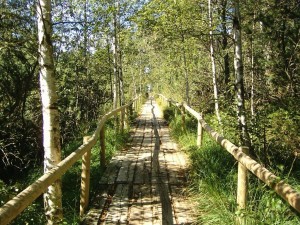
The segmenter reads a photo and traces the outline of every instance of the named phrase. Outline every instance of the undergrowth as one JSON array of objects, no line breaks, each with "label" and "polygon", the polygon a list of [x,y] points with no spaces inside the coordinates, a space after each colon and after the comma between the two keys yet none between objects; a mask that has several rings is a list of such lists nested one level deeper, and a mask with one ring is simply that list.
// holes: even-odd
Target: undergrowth
[{"label": "undergrowth", "polygon": [[[249,176],[249,194],[248,198],[247,209],[243,210],[237,210],[236,198],[237,178],[237,163],[233,157],[213,140],[205,133],[202,143],[202,147],[196,147],[197,122],[190,117],[186,117],[186,130],[182,130],[182,124],[181,116],[175,112],[176,108],[171,107],[164,108],[164,116],[170,126],[172,137],[179,143],[180,147],[188,153],[191,161],[190,182],[192,191],[197,200],[198,210],[198,224],[235,224],[237,216],[245,218],[246,224],[287,224],[291,225],[296,224],[300,224],[299,214],[295,212],[292,208],[273,191],[251,174]],[[290,176],[288,182],[298,189],[300,187],[297,183],[295,177]],[[287,179],[287,177],[281,174],[283,179]]]},{"label": "undergrowth", "polygon": [[[62,224],[73,225],[80,223],[79,213],[80,199],[81,165],[81,161],[77,161],[66,173],[62,178],[63,208],[64,220]],[[106,121],[106,131],[105,135],[106,139],[106,161],[108,162],[117,151],[125,146],[129,137],[129,130],[125,130],[124,132],[116,132],[113,125],[113,120]],[[23,211],[11,224],[16,225],[21,225],[28,224],[26,225],[46,224],[46,220],[44,214],[42,195],[37,200]],[[8,185],[0,181],[0,197],[1,205],[3,204],[22,190],[32,183],[42,175],[42,168],[32,169],[26,178],[12,185]],[[90,195],[91,198],[96,195],[98,182],[104,171],[103,170],[100,165],[100,143],[98,143],[92,148],[91,163],[91,172]],[[63,150],[64,158],[75,150],[82,144],[82,140],[77,140],[66,146]]]}]

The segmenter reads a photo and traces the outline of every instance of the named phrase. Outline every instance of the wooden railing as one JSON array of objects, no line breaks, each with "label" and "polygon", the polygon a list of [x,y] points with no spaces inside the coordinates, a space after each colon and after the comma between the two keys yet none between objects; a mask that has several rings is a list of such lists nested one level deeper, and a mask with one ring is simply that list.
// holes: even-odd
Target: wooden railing
[{"label": "wooden railing", "polygon": [[8,202],[0,208],[0,225],[5,225],[11,222],[15,218],[28,206],[42,194],[43,194],[50,185],[54,182],[62,177],[65,172],[69,170],[73,164],[82,158],[81,190],[80,201],[80,215],[83,215],[88,205],[89,200],[90,168],[90,156],[92,147],[95,145],[100,136],[101,150],[100,157],[101,157],[100,161],[102,164],[105,163],[105,147],[104,126],[106,121],[111,117],[116,115],[120,112],[124,115],[128,115],[128,111],[129,107],[133,104],[136,109],[138,107],[139,97],[137,97],[129,102],[129,103],[106,114],[101,117],[98,123],[98,125],[95,131],[91,136],[84,138],[84,143],[76,150],[59,163],[58,165],[46,173]]},{"label": "wooden railing", "polygon": [[[200,114],[186,104],[184,103],[179,103],[160,94],[158,96],[169,105],[173,105],[178,107],[182,113],[183,121],[185,121],[185,111],[189,112],[192,116],[196,118],[198,122],[197,145],[201,147],[202,137],[202,130],[204,129],[212,138],[229,152],[239,162],[238,181],[238,191],[237,202],[240,208],[243,209],[246,207],[247,185],[247,175],[246,171],[249,170],[278,194],[284,199],[296,210],[300,213],[300,194],[288,184],[283,181],[279,177],[272,173],[263,166],[247,155],[247,147],[238,147],[212,129],[205,121]],[[185,127],[184,123],[182,126]]]}]

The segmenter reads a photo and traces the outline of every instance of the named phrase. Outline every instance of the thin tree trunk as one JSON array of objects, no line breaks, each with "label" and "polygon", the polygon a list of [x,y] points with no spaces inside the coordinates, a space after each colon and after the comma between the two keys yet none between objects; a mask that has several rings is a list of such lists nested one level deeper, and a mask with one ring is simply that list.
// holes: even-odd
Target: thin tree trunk
[{"label": "thin tree trunk", "polygon": [[[142,82],[143,78],[142,80],[143,70],[142,59],[140,59],[140,63],[139,74],[139,83],[138,88],[139,86],[139,92],[137,93],[141,94],[142,92]],[[142,50],[140,50],[140,54],[142,54]]]},{"label": "thin tree trunk", "polygon": [[189,75],[188,73],[187,62],[185,48],[185,38],[183,34],[182,35],[182,42],[183,48],[182,46],[183,58],[184,73],[185,79],[185,100],[188,106],[189,104],[190,106],[189,88],[190,90],[189,85]]},{"label": "thin tree trunk", "polygon": [[[122,56],[120,48],[119,51],[119,86],[120,94],[119,92],[120,96],[120,104],[121,106],[125,104],[124,86],[123,74],[122,67]],[[125,126],[124,124],[125,122],[125,117],[124,113],[121,113],[121,119],[120,123],[121,127],[121,131],[123,131]]]},{"label": "thin tree trunk", "polygon": [[119,52],[119,75],[120,91],[120,105],[124,105],[125,103],[124,87],[123,73],[122,66],[122,59],[121,52]]},{"label": "thin tree trunk", "polygon": [[[253,120],[255,116],[254,96],[254,76],[255,72],[254,59],[254,37],[253,33],[255,32],[255,22],[253,22],[252,30],[251,41],[250,39],[251,51],[251,104],[251,116]],[[255,21],[255,17],[254,15],[253,21]]]},{"label": "thin tree trunk", "polygon": [[120,4],[119,0],[117,0],[116,4],[116,11],[117,15],[116,22],[117,33],[116,34],[116,38],[118,38],[117,52],[118,56],[118,65],[119,83],[120,105],[124,105],[125,103],[124,86],[123,74],[122,61],[122,53],[120,43],[121,43],[120,36]]},{"label": "thin tree trunk", "polygon": [[[51,22],[51,0],[38,0],[37,5],[38,31],[39,56],[40,74],[40,82],[43,116],[43,130],[44,160],[44,171],[45,173],[58,164],[61,160],[60,132],[59,121],[59,115],[57,103],[58,99],[56,91],[55,80],[55,70],[53,58],[53,48],[51,38],[52,31]],[[59,224],[62,220],[62,202],[61,181],[57,180],[53,185],[49,186],[44,196],[45,211],[48,225],[53,224]]]},{"label": "thin tree trunk", "polygon": [[[182,49],[183,59],[183,68],[185,80],[185,100],[188,106],[189,104],[190,106],[190,98],[189,94],[190,90],[189,79],[189,73],[187,64],[187,60],[185,46],[185,41],[186,43],[185,36],[183,27],[183,23],[181,17],[179,17],[180,21],[180,30],[177,32],[180,32],[181,36]],[[181,12],[181,8],[180,10],[179,4],[178,6],[176,2],[175,4],[177,5],[179,12],[180,14]]]},{"label": "thin tree trunk", "polygon": [[246,146],[250,146],[250,140],[247,128],[245,110],[244,86],[243,64],[242,57],[242,51],[241,30],[240,17],[239,4],[239,0],[235,0],[233,1],[234,5],[233,10],[234,10],[233,25],[233,34],[235,54],[234,56],[235,82],[236,91],[237,95],[237,110],[238,120],[240,135],[240,144]]},{"label": "thin tree trunk", "polygon": [[220,115],[219,110],[218,93],[218,89],[216,75],[216,70],[214,53],[213,40],[212,23],[213,17],[212,19],[211,1],[212,0],[208,0],[209,21],[209,25],[210,31],[209,30],[210,37],[210,53],[212,69],[212,73],[213,85],[214,95],[215,111],[216,115],[219,125],[221,125],[222,124]]},{"label": "thin tree trunk", "polygon": [[114,98],[113,85],[112,72],[111,67],[112,63],[111,65],[111,59],[110,55],[111,53],[109,41],[109,35],[107,35],[107,41],[106,39],[107,46],[108,62],[107,62],[109,66],[109,70],[110,86],[110,96],[112,100],[112,104],[114,102]]},{"label": "thin tree trunk", "polygon": [[[112,43],[113,57],[114,73],[113,90],[113,109],[114,109],[118,108],[119,104],[120,88],[119,66],[118,59],[119,61],[118,50],[118,29],[117,24],[118,18],[118,14],[117,10],[119,6],[118,5],[119,1],[115,1],[115,7],[113,15],[113,39]],[[119,118],[117,114],[115,117],[115,129],[118,133],[119,129]]]},{"label": "thin tree trunk", "polygon": [[[84,72],[84,79],[87,84],[89,87],[91,78],[88,72],[88,38],[87,19],[87,0],[85,0],[84,3],[84,17],[83,38],[84,39],[83,46],[83,60],[84,66],[83,64]],[[89,99],[91,99],[90,93],[90,89],[84,89],[85,93],[84,95],[87,101],[84,104],[86,108],[85,108],[83,116],[84,116],[86,121],[89,121],[89,113],[91,112]],[[88,132],[88,130],[85,131]]]},{"label": "thin tree trunk", "polygon": [[229,55],[227,51],[228,46],[227,33],[227,28],[226,23],[227,21],[226,14],[227,0],[223,0],[222,3],[222,10],[221,14],[222,22],[222,48],[223,52],[226,52],[223,59],[224,61],[224,82],[226,86],[228,86],[230,79],[230,72],[229,59]]},{"label": "thin tree trunk", "polygon": [[84,38],[83,49],[83,55],[84,67],[84,71],[86,78],[88,78],[88,81],[90,81],[90,77],[87,77],[88,75],[88,60],[87,56],[88,42],[88,37],[87,20],[87,0],[85,0],[84,5],[84,21],[83,34]]},{"label": "thin tree trunk", "polygon": [[113,35],[113,40],[112,44],[113,56],[114,74],[113,89],[113,107],[115,110],[118,106],[119,87],[118,63],[118,59],[117,46],[118,45],[117,32],[116,28],[117,26],[117,22],[116,13],[113,18],[113,30],[114,28]]}]

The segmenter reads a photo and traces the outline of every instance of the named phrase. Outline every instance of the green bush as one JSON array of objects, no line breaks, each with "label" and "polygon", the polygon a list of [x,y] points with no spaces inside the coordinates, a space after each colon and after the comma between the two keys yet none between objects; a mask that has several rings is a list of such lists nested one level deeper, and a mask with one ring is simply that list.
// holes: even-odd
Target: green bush
[{"label": "green bush", "polygon": [[163,110],[163,116],[164,118],[168,123],[174,119],[175,115],[175,110],[177,110],[173,107],[165,107]]}]

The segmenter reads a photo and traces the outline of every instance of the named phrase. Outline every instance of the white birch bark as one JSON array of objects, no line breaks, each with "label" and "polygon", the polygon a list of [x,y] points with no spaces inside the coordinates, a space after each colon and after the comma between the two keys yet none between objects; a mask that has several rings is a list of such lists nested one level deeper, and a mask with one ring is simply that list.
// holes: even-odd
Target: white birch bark
[{"label": "white birch bark", "polygon": [[[254,65],[254,43],[253,36],[252,34],[251,41],[251,114],[252,120],[255,116],[255,112],[254,99],[254,68],[255,70]],[[254,24],[253,26],[253,32],[254,30]]]},{"label": "white birch bark", "polygon": [[[120,99],[119,100],[120,84],[119,70],[119,66],[118,59],[119,61],[118,48],[118,44],[117,23],[118,19],[117,15],[118,1],[115,1],[115,7],[112,20],[113,25],[112,29],[113,29],[112,51],[113,51],[113,69],[114,73],[113,84],[113,109],[119,108],[118,107],[119,103]],[[119,118],[117,114],[115,117],[115,130],[118,131],[119,131]]]},{"label": "white birch bark", "polygon": [[238,120],[240,132],[240,144],[245,146],[249,146],[250,142],[249,134],[248,134],[247,130],[245,110],[244,87],[243,63],[242,56],[242,51],[241,30],[240,17],[239,4],[239,0],[235,0],[233,1],[234,5],[233,10],[234,10],[233,25],[233,31],[234,47],[235,53],[234,58],[235,80],[235,84],[237,96],[237,108]]},{"label": "white birch bark", "polygon": [[214,96],[215,112],[219,125],[221,125],[222,124],[220,115],[219,110],[218,91],[217,81],[216,76],[216,71],[215,60],[213,42],[212,22],[213,20],[212,15],[211,4],[211,0],[208,0],[209,21],[209,25],[210,31],[209,30],[210,37],[210,54],[212,69],[212,76],[213,84]]},{"label": "white birch bark", "polygon": [[[43,135],[44,157],[44,172],[46,172],[57,165],[61,160],[60,132],[59,121],[59,115],[57,103],[58,98],[57,96],[55,82],[55,69],[53,59],[53,48],[51,40],[52,29],[51,24],[51,0],[37,0],[38,33],[40,77],[40,83],[42,104],[43,124]],[[61,181],[59,180],[49,187],[44,195],[44,199],[45,211],[48,225],[53,224],[59,224],[62,219],[62,206]]]}]

